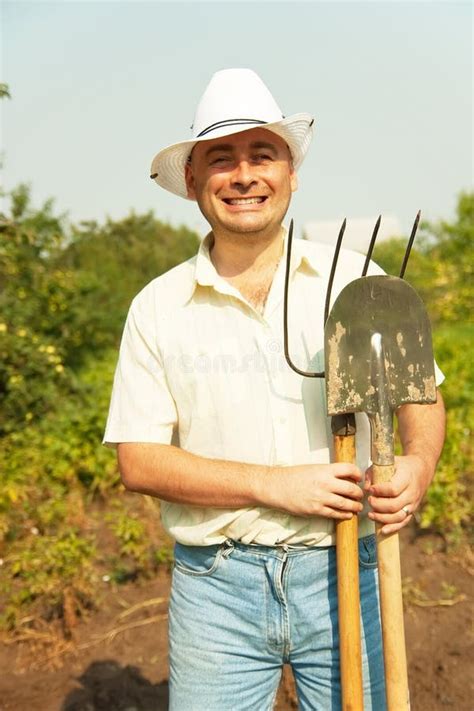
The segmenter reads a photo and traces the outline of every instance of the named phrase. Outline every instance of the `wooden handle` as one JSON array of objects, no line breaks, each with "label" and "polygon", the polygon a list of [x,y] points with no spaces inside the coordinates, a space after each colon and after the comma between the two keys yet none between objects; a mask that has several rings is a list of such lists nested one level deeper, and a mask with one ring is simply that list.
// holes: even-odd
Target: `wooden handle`
[{"label": "wooden handle", "polygon": [[[380,601],[386,685],[387,711],[406,711],[410,709],[405,640],[399,541],[398,533],[386,535],[380,533],[381,524],[377,524],[377,547]],[[373,464],[373,480],[376,484],[390,481],[394,472],[394,465],[377,465]]]},{"label": "wooden handle", "polygon": [[[360,619],[358,542],[358,518],[354,514],[350,520],[338,521],[336,525],[336,546],[338,590],[338,609],[342,702],[342,711],[363,711],[363,698]],[[334,450],[336,462],[344,462],[355,463],[355,435],[348,436],[334,436]]]}]

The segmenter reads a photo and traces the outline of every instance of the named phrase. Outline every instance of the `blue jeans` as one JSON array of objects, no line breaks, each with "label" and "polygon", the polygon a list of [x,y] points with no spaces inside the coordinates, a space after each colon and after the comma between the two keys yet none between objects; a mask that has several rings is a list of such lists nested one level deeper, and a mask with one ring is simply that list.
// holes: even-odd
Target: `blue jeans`
[{"label": "blue jeans", "polygon": [[[288,663],[292,667],[301,711],[339,711],[341,703],[337,609],[336,555],[334,547],[271,547],[242,544],[228,540],[221,545],[202,547],[175,545],[175,562],[169,613],[170,663],[170,711],[270,711],[273,707],[283,664]],[[378,604],[375,536],[359,540],[359,561],[362,633],[362,649],[365,711],[384,711],[386,707],[380,622]]]}]

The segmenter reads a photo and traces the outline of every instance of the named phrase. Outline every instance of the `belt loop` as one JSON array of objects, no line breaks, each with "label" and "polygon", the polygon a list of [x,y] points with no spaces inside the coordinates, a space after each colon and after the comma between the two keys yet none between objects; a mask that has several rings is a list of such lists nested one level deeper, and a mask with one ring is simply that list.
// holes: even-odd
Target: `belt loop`
[{"label": "belt loop", "polygon": [[223,546],[222,557],[224,558],[228,558],[231,554],[235,548],[234,541],[229,538],[224,541]]}]

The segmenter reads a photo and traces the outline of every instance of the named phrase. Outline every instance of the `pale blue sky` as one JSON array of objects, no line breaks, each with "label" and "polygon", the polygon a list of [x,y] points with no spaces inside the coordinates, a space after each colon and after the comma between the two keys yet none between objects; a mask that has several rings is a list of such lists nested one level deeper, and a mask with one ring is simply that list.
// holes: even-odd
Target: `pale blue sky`
[{"label": "pale blue sky", "polygon": [[300,173],[300,188],[290,209],[298,225],[315,220],[388,214],[397,216],[406,231],[419,207],[427,219],[452,216],[457,193],[472,186],[473,165],[472,6],[470,2],[66,2],[16,2],[3,2],[2,80],[10,85],[13,100],[2,102],[4,182],[7,190],[22,181],[31,182],[36,203],[55,196],[58,210],[68,211],[73,220],[125,216],[131,207],[140,212],[153,209],[158,218],[203,228],[197,206],[159,189],[148,177],[152,157],[161,147],[189,137],[195,106],[213,71],[235,65],[254,68],[269,86],[286,115],[305,110],[316,116],[315,139]]}]

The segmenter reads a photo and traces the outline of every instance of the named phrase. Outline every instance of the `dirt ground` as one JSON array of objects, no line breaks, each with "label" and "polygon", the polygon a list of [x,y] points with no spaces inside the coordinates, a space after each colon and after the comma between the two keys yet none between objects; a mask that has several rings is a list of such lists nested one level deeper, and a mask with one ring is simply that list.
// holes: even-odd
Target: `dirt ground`
[{"label": "dirt ground", "polygon": [[[34,640],[18,641],[4,640],[0,650],[0,711],[164,711],[168,708],[167,613],[170,573],[164,567],[154,580],[143,583],[131,583],[113,588],[105,581],[97,592],[97,610],[79,621],[71,640],[59,641],[47,626]],[[472,711],[474,704],[473,684],[472,589],[473,561],[466,552],[454,554],[446,552],[441,538],[433,536],[415,536],[414,530],[403,532],[402,553],[406,608],[405,615],[412,711]],[[298,708],[290,670],[285,668],[275,711],[288,711]]]}]

